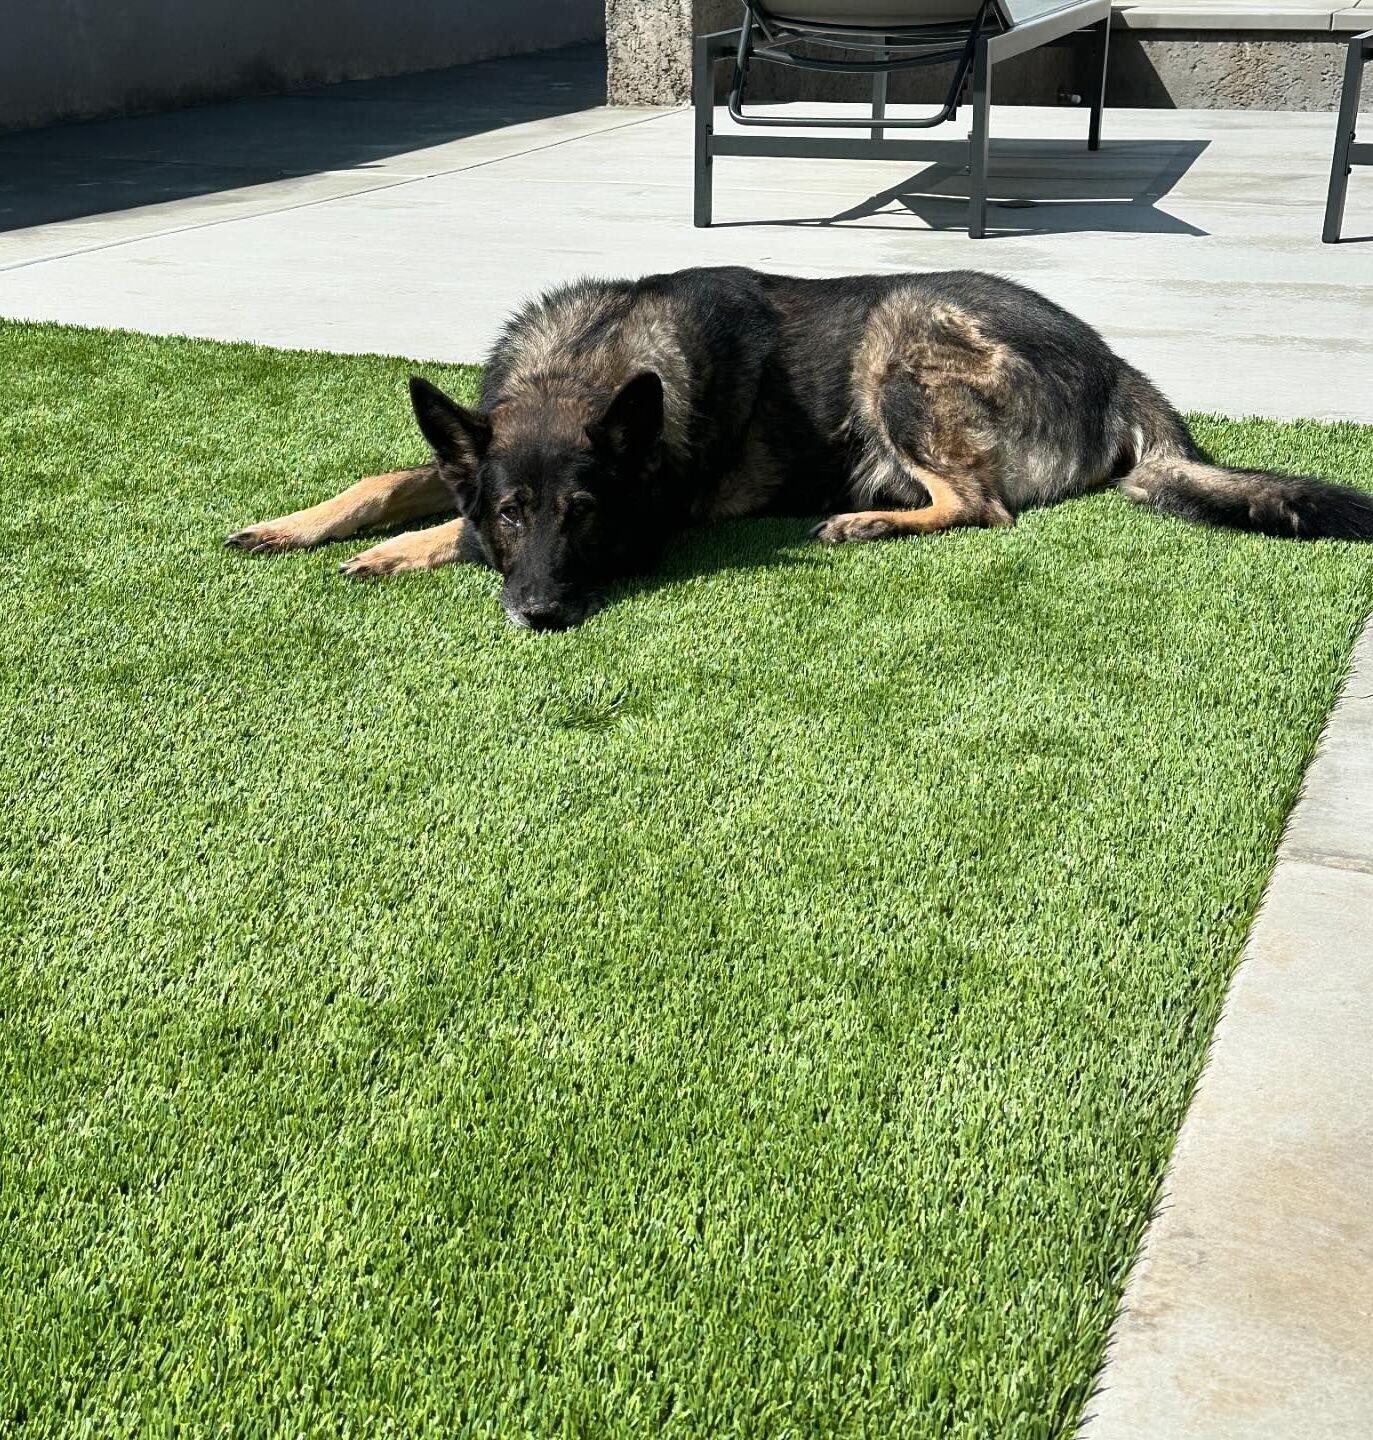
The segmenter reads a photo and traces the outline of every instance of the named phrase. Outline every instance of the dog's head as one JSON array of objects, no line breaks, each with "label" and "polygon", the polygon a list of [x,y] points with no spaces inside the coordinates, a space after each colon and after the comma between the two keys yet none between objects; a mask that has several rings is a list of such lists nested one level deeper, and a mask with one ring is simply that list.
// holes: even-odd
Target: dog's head
[{"label": "dog's head", "polygon": [[658,375],[646,371],[628,380],[604,407],[596,407],[589,420],[578,407],[549,402],[496,407],[489,415],[465,409],[419,376],[411,378],[410,391],[416,418],[470,531],[489,562],[503,574],[502,605],[513,624],[532,629],[563,629],[581,622],[589,613],[599,586],[632,568],[633,528],[651,473],[659,462],[664,393]]}]

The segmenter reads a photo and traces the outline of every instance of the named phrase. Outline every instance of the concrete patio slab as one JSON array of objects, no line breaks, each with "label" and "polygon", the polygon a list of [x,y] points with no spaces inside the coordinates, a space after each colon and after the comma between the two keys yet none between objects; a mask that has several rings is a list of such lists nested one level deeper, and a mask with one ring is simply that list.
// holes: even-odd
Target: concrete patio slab
[{"label": "concrete patio slab", "polygon": [[1334,120],[1325,115],[1160,111],[1110,112],[1103,151],[1085,152],[1085,114],[1067,107],[994,110],[992,237],[971,243],[965,227],[965,128],[944,126],[949,158],[930,165],[718,159],[716,228],[691,229],[690,117],[681,110],[626,111],[599,106],[604,62],[597,52],[576,50],[176,114],[68,127],[0,138],[0,314],[341,350],[379,350],[430,359],[480,359],[512,303],[531,291],[578,275],[737,262],[807,274],[980,266],[1026,281],[1086,316],[1184,407],[1238,414],[1373,419],[1373,397],[1353,381],[1373,360],[1373,242],[1373,185],[1351,184],[1344,246],[1318,243]]},{"label": "concrete patio slab", "polygon": [[1332,30],[1359,33],[1373,30],[1373,0],[1357,0],[1354,4],[1336,11],[1332,17]]},{"label": "concrete patio slab", "polygon": [[352,167],[264,178],[265,161],[255,166],[159,159],[149,163],[115,154],[83,158],[59,150],[11,159],[0,139],[0,227],[13,220],[21,221],[7,234],[0,228],[0,270],[111,247],[129,240],[173,234],[265,214],[286,213],[327,200],[381,191],[414,180],[477,167],[628,126],[645,117],[630,112],[599,109],[566,116],[516,123],[490,133],[363,162]]},{"label": "concrete patio slab", "polygon": [[1117,28],[1137,30],[1144,29],[1171,31],[1244,31],[1256,33],[1283,31],[1311,32],[1332,29],[1333,14],[1342,7],[1343,0],[1125,0],[1114,8],[1113,25]]},{"label": "concrete patio slab", "polygon": [[[1364,870],[1373,876],[1373,737],[1351,717],[1343,719],[1327,737],[1322,764],[1313,767],[1307,777],[1303,805],[1292,818],[1288,839],[1289,853],[1301,859]],[[1367,936],[1373,958],[1373,926]]]}]

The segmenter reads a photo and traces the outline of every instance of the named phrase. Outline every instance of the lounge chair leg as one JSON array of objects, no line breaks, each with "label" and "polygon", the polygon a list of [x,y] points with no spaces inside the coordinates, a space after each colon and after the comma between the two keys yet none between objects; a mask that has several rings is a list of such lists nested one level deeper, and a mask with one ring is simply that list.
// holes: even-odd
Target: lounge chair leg
[{"label": "lounge chair leg", "polygon": [[1361,36],[1356,38],[1348,45],[1338,117],[1322,239],[1326,243],[1339,243],[1342,226],[1350,170],[1350,153],[1355,137],[1365,58]]},{"label": "lounge chair leg", "polygon": [[979,37],[976,43],[972,73],[972,127],[970,139],[970,181],[969,238],[985,237],[987,198],[987,177],[989,142],[989,111],[991,99],[991,64],[986,37]]},{"label": "lounge chair leg", "polygon": [[[881,71],[874,74],[872,88],[872,115],[875,120],[880,120],[885,116],[887,100],[889,72]],[[873,140],[882,140],[885,132],[882,126],[874,126],[870,132]],[[881,52],[880,59],[888,59],[886,52]]]},{"label": "lounge chair leg", "polygon": [[693,92],[695,144],[694,159],[694,227],[707,228],[712,224],[713,153],[712,149],[714,110],[714,57],[708,36],[698,36],[694,44]]},{"label": "lounge chair leg", "polygon": [[1109,46],[1110,22],[1109,17],[1092,28],[1096,32],[1092,49],[1092,66],[1089,72],[1091,89],[1091,108],[1089,124],[1088,148],[1092,151],[1099,150],[1102,118],[1104,107]]}]

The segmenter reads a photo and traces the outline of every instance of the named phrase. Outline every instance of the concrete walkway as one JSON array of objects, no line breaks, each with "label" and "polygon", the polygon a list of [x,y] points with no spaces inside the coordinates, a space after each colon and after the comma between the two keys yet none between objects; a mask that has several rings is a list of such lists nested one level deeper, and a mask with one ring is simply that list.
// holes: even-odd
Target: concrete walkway
[{"label": "concrete walkway", "polygon": [[1132,1274],[1097,1395],[1087,1408],[1082,1440],[1365,1440],[1373,1434],[1373,631],[1369,628],[1356,651],[1353,671],[1288,824],[1280,855],[1214,1039],[1211,1057],[1179,1137],[1159,1212]]},{"label": "concrete walkway", "polygon": [[[994,236],[967,240],[961,150],[913,175],[892,164],[718,160],[716,229],[691,229],[690,121],[682,111],[604,109],[601,55],[577,50],[177,114],[0,137],[0,315],[437,359],[478,360],[510,306],[529,292],[578,275],[739,262],[807,274],[977,266],[1025,280],[1091,320],[1183,408],[1373,421],[1373,176],[1352,179],[1344,246],[1318,243],[1334,121],[1327,115],[1208,111],[1109,112],[1103,152],[1084,151],[1085,114],[1065,109],[994,111]],[[1373,631],[1298,807],[1172,1168],[1166,1201],[1136,1270],[1086,1431],[1091,1440],[1274,1440],[1373,1435]]]}]

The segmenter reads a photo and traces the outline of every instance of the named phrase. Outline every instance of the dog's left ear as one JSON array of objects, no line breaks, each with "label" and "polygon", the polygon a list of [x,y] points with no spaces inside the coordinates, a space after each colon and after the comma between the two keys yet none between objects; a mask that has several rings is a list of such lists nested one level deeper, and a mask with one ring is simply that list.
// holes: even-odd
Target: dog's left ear
[{"label": "dog's left ear", "polygon": [[642,457],[661,435],[664,416],[664,397],[661,379],[655,372],[647,371],[634,376],[621,387],[601,417],[586,427],[586,432],[594,448],[618,459]]},{"label": "dog's left ear", "polygon": [[440,390],[419,376],[411,376],[409,383],[410,395],[415,416],[421,430],[438,460],[470,476],[476,469],[491,439],[491,425],[485,416],[459,405]]}]

